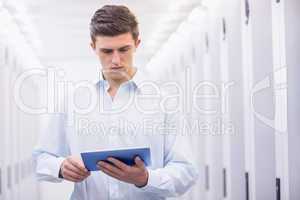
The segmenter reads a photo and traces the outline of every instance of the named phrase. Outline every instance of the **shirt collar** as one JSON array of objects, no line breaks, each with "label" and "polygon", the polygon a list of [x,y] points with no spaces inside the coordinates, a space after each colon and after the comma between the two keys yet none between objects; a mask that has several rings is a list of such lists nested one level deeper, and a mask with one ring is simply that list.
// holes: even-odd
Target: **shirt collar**
[{"label": "shirt collar", "polygon": [[[144,73],[141,69],[137,68],[136,67],[136,72],[132,78],[127,82],[130,82],[134,84],[137,88],[140,88],[141,85],[145,76],[144,77]],[[104,76],[102,72],[101,71],[101,75],[99,81],[97,83],[98,87],[101,83],[104,85],[104,89],[107,90],[109,87],[108,81],[104,79]]]},{"label": "shirt collar", "polygon": [[129,81],[134,83],[138,89],[139,88],[140,88],[141,85],[144,80],[145,75],[144,74],[142,70],[137,68],[135,75],[134,75],[130,81],[129,79]]}]

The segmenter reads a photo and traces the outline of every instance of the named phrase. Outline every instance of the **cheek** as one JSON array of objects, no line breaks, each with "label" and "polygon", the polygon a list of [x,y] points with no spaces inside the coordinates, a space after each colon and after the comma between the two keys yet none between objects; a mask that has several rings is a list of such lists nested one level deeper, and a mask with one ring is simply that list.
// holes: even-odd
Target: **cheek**
[{"label": "cheek", "polygon": [[126,53],[128,54],[124,54],[121,58],[123,59],[121,60],[127,63],[130,63],[132,61],[133,55],[132,53]]},{"label": "cheek", "polygon": [[106,55],[98,55],[100,61],[103,67],[105,67],[109,65],[110,65],[111,61],[111,57]]}]

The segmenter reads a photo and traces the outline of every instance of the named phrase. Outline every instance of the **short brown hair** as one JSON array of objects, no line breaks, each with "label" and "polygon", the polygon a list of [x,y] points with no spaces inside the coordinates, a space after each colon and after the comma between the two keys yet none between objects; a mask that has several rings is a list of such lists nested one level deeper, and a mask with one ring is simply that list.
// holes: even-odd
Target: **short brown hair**
[{"label": "short brown hair", "polygon": [[118,5],[106,5],[96,11],[91,20],[90,25],[90,35],[93,42],[95,42],[96,35],[97,36],[115,36],[126,33],[130,32],[132,35],[134,40],[137,40],[139,35],[138,24],[137,20],[135,16],[126,6]]}]

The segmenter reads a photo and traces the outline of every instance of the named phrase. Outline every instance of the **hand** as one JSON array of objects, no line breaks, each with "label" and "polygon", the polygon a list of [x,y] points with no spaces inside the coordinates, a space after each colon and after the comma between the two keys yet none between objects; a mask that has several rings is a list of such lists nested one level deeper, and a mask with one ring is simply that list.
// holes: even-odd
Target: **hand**
[{"label": "hand", "polygon": [[106,159],[113,164],[110,164],[106,162],[100,161],[97,163],[98,168],[106,174],[119,180],[122,181],[136,185],[138,187],[142,187],[146,185],[147,185],[148,179],[148,173],[147,169],[146,169],[143,161],[138,157],[135,158],[135,165],[133,166],[126,165],[126,164],[114,158],[109,157],[111,158]]},{"label": "hand", "polygon": [[67,157],[63,162],[60,169],[61,170],[61,174],[63,177],[65,179],[69,181],[76,182],[80,182],[87,178],[90,174],[90,172],[85,168],[83,163],[81,159],[75,156],[69,156],[71,157]]}]

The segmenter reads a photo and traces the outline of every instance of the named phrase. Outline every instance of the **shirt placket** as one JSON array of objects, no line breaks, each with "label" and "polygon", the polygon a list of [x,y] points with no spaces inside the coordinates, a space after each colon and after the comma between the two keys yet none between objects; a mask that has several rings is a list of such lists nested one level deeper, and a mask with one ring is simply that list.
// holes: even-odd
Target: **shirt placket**
[{"label": "shirt placket", "polygon": [[[118,181],[112,177],[108,177],[109,189],[109,199],[112,200],[120,199],[120,194]],[[111,132],[107,134],[108,141],[110,145],[114,147],[115,145],[118,146],[118,141],[117,134]],[[117,124],[118,117],[116,114],[112,113],[110,113],[109,116],[109,127],[111,128],[118,125]],[[108,93],[107,92],[107,97],[109,98],[112,112],[114,112],[117,102],[117,97],[116,95],[113,101]]]},{"label": "shirt placket", "polygon": [[[111,177],[109,177],[109,189],[110,199],[112,200],[119,199],[120,194],[118,181]],[[115,134],[108,134],[109,142],[109,144],[118,145],[117,143],[118,143],[117,139]],[[115,121],[116,120],[117,120],[115,115],[114,114],[110,114],[110,120],[111,126],[116,126]]]}]

